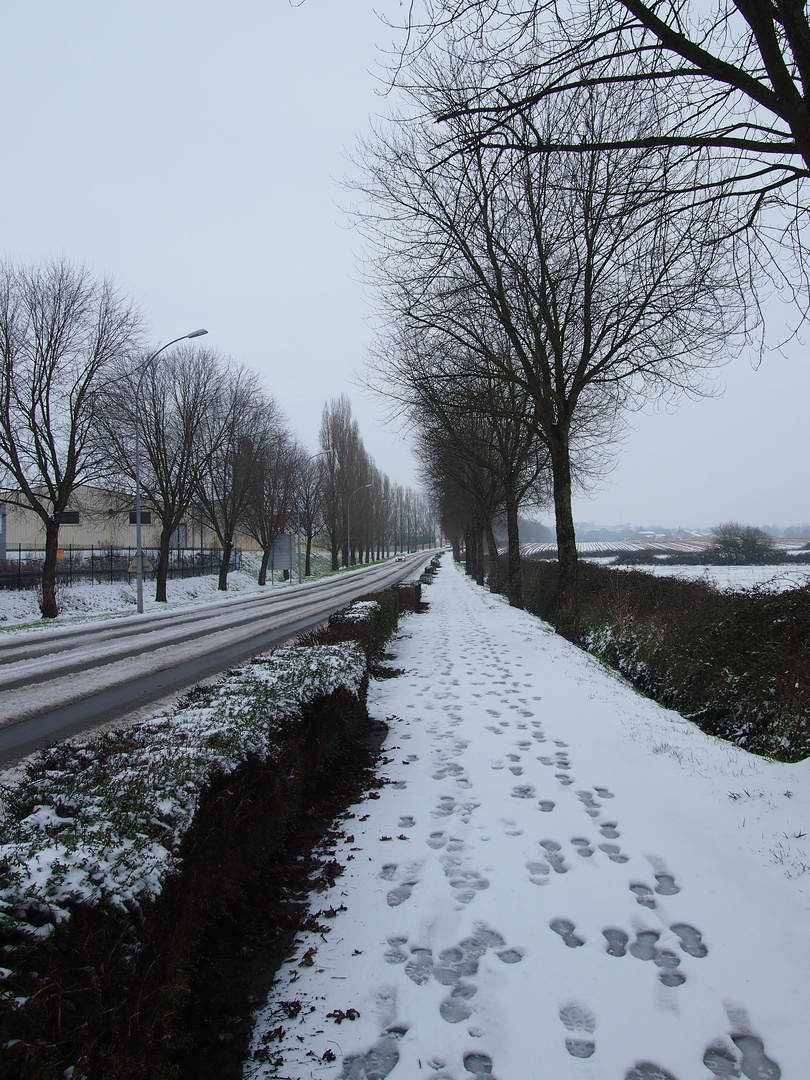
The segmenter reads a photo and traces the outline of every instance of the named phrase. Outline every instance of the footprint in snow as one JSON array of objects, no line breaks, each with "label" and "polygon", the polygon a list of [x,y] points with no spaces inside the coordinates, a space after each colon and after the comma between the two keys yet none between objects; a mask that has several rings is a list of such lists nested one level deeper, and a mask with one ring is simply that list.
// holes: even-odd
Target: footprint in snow
[{"label": "footprint in snow", "polygon": [[393,907],[399,906],[410,898],[414,887],[418,882],[414,880],[402,883],[388,892],[386,899],[388,906]]},{"label": "footprint in snow", "polygon": [[505,834],[509,836],[519,836],[523,834],[523,829],[517,826],[516,822],[512,819],[499,819],[497,823],[498,825]]},{"label": "footprint in snow", "polygon": [[561,845],[555,841],[551,840],[545,840],[540,842],[540,846],[545,849],[547,859],[557,874],[562,874],[567,873],[568,869],[561,854]]},{"label": "footprint in snow", "polygon": [[535,790],[533,786],[529,785],[519,785],[512,788],[511,797],[519,799],[530,799],[535,797]]},{"label": "footprint in snow", "polygon": [[358,1078],[373,1077],[377,1080],[384,1080],[393,1071],[399,1060],[399,1053],[396,1047],[396,1040],[401,1037],[401,1033],[392,1031],[379,1040],[365,1055],[354,1055],[344,1058],[341,1080],[360,1080]]},{"label": "footprint in snow", "polygon": [[492,1058],[485,1054],[481,1053],[469,1053],[464,1056],[463,1063],[465,1070],[469,1073],[484,1080],[492,1080],[492,1073],[493,1063]]},{"label": "footprint in snow", "polygon": [[513,765],[508,769],[513,775],[518,776],[522,775],[524,771],[523,766]]},{"label": "footprint in snow", "polygon": [[575,781],[566,773],[555,773],[555,778],[559,780],[561,786],[567,786],[571,785]]},{"label": "footprint in snow", "polygon": [[614,844],[603,843],[598,845],[599,849],[605,853],[612,862],[622,864],[627,862],[629,857],[623,854],[619,846]]},{"label": "footprint in snow", "polygon": [[442,796],[439,801],[439,805],[431,812],[431,816],[436,817],[447,817],[451,815],[455,809],[457,804],[451,796]]},{"label": "footprint in snow", "polygon": [[509,948],[496,953],[499,959],[504,963],[509,964],[513,964],[521,962],[524,957],[524,954],[522,950],[517,948]]},{"label": "footprint in snow", "polygon": [[722,1046],[711,1046],[706,1051],[703,1058],[703,1063],[714,1076],[725,1078],[739,1078],[741,1074],[736,1058]]},{"label": "footprint in snow", "polygon": [[451,887],[457,891],[456,898],[462,903],[469,903],[474,899],[476,892],[485,890],[489,888],[489,881],[476,870],[456,872],[450,880]]},{"label": "footprint in snow", "polygon": [[591,1012],[583,1006],[573,1003],[561,1008],[559,1013],[560,1019],[568,1032],[586,1036],[585,1038],[577,1037],[567,1037],[565,1041],[566,1049],[572,1057],[584,1059],[592,1056],[595,1050],[595,1044],[593,1040],[586,1037],[593,1034],[596,1024],[595,1018]]},{"label": "footprint in snow", "polygon": [[704,1056],[704,1063],[716,1077],[739,1077],[740,1073],[750,1080],[780,1080],[782,1073],[778,1064],[767,1056],[763,1041],[757,1036],[750,1034],[732,1034],[731,1040],[742,1055],[738,1068],[735,1058],[721,1047],[710,1047]]},{"label": "footprint in snow", "polygon": [[610,839],[616,839],[621,835],[617,828],[617,822],[606,822],[599,825],[599,830],[604,837]]},{"label": "footprint in snow", "polygon": [[654,931],[642,931],[638,932],[636,941],[630,945],[629,950],[631,954],[638,959],[645,961],[654,960],[658,955],[657,942],[660,936],[660,932]]},{"label": "footprint in snow", "polygon": [[708,953],[708,949],[702,941],[702,936],[700,932],[689,924],[681,923],[671,925],[670,929],[680,940],[680,946],[684,952],[693,957],[698,958],[704,958]]},{"label": "footprint in snow", "polygon": [[607,928],[603,930],[603,934],[606,940],[606,952],[610,955],[616,957],[625,957],[627,950],[628,936],[623,930],[616,928]]},{"label": "footprint in snow", "polygon": [[552,920],[549,924],[550,928],[562,938],[566,946],[570,948],[575,948],[584,945],[586,941],[575,934],[575,924],[569,920],[562,918]]},{"label": "footprint in snow", "polygon": [[432,832],[427,840],[428,846],[435,850],[444,846],[447,841],[447,835],[443,832]]},{"label": "footprint in snow", "polygon": [[576,791],[577,797],[583,804],[588,814],[593,817],[598,817],[601,804],[595,800],[591,792],[587,791]]},{"label": "footprint in snow", "polygon": [[645,884],[639,883],[634,883],[629,886],[630,890],[635,895],[637,903],[650,909],[654,909],[657,905],[653,895],[653,890]]},{"label": "footprint in snow", "polygon": [[594,853],[593,849],[590,845],[589,841],[586,838],[577,837],[572,838],[571,842],[575,847],[579,855],[583,857],[591,857]]},{"label": "footprint in snow", "polygon": [[547,813],[552,811],[555,807],[555,802],[548,800],[539,800],[538,806],[541,812]]},{"label": "footprint in snow", "polygon": [[684,984],[687,978],[675,969],[680,965],[680,959],[674,953],[669,950],[661,950],[655,958],[654,956],[654,962],[659,969],[659,981],[664,985],[670,987],[676,987]]},{"label": "footprint in snow", "polygon": [[408,828],[412,828],[415,824],[415,817],[408,815],[402,815],[399,820],[397,827],[403,829]]},{"label": "footprint in snow", "polygon": [[657,883],[655,892],[661,895],[674,895],[680,892],[680,888],[675,882],[674,876],[666,873],[659,873],[654,875]]},{"label": "footprint in snow", "polygon": [[550,867],[547,863],[534,861],[526,863],[526,868],[529,872],[529,880],[534,884],[541,886],[547,884],[550,871]]},{"label": "footprint in snow", "polygon": [[642,1062],[637,1064],[625,1075],[625,1080],[678,1080],[671,1073],[659,1066],[649,1062]]},{"label": "footprint in snow", "polygon": [[595,787],[594,790],[599,797],[603,799],[611,799],[615,796],[607,789],[603,787]]},{"label": "footprint in snow", "polygon": [[406,961],[405,973],[417,986],[425,985],[429,980],[433,970],[432,949],[420,947],[412,947],[410,959]]},{"label": "footprint in snow", "polygon": [[384,954],[384,959],[387,964],[399,964],[404,963],[407,959],[407,955],[401,948],[407,941],[407,937],[396,936],[387,938],[387,943],[390,947]]}]

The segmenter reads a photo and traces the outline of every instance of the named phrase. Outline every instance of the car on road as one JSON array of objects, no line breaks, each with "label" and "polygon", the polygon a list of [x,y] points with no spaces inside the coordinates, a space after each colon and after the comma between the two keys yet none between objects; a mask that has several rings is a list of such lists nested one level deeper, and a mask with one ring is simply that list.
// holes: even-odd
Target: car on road
[{"label": "car on road", "polygon": [[395,556],[395,562],[405,562],[406,560],[406,556],[404,553],[400,553]]}]

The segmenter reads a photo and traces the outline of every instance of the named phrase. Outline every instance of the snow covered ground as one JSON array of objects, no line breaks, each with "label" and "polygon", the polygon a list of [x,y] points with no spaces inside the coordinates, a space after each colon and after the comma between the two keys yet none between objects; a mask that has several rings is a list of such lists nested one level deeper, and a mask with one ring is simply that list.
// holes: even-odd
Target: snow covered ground
[{"label": "snow covered ground", "polygon": [[701,580],[721,590],[741,590],[756,587],[775,592],[806,586],[810,581],[810,567],[805,565],[797,566],[773,565],[725,566],[671,565],[662,566],[638,564],[627,568],[652,574],[656,576],[673,576],[689,580]]},{"label": "snow covered ground", "polygon": [[[0,590],[0,628],[30,628],[32,623],[44,628],[113,616],[130,615],[136,613],[136,587],[134,580],[130,585],[125,582],[85,582],[59,588],[57,594],[60,613],[56,620],[42,620],[39,607],[39,595],[37,590]],[[232,571],[228,577],[228,592],[219,592],[217,575],[209,575],[168,581],[168,604],[158,604],[154,599],[154,584],[147,582],[144,588],[144,611],[149,612],[187,606],[199,601],[210,602],[231,597],[235,594],[259,590],[256,575],[243,571]],[[275,588],[288,584],[276,581]]]},{"label": "snow covered ground", "polygon": [[810,1009],[810,762],[782,766],[702,734],[691,722],[644,699],[592,658],[553,634],[547,626],[474,585],[446,559],[432,587],[424,591],[431,610],[402,623],[391,663],[407,673],[371,686],[371,709],[390,724],[383,790],[358,805],[325,855],[346,868],[331,889],[311,896],[312,912],[331,932],[304,931],[258,1016],[245,1076],[358,1080],[468,1080],[473,1077],[525,1080],[689,1080],[713,1076],[797,1080],[810,1076],[810,1044],[805,1029]]}]

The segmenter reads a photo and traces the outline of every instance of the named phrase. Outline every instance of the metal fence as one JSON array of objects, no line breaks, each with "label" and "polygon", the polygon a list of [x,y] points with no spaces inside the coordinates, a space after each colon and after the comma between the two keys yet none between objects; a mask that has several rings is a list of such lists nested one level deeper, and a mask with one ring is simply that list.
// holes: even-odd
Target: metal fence
[{"label": "metal fence", "polygon": [[[81,582],[132,582],[136,577],[135,548],[95,547],[82,548],[70,546],[60,550],[57,562],[57,581],[65,586]],[[0,589],[20,591],[40,587],[44,553],[19,547],[17,551],[7,551],[5,560],[0,560]],[[169,579],[200,576],[219,573],[223,553],[218,549],[175,548],[170,551],[168,574]],[[157,566],[159,553],[157,548],[143,548],[144,579],[152,580]],[[240,570],[242,563],[242,551],[235,548],[231,555],[230,570]]]}]

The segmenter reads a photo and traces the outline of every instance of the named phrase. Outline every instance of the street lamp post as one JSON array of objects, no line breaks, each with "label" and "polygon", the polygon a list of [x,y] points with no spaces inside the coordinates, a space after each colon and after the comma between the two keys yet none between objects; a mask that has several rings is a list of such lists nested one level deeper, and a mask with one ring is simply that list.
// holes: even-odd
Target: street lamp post
[{"label": "street lamp post", "polygon": [[350,506],[352,497],[361,490],[372,487],[372,483],[367,483],[355,489],[351,494],[347,502],[347,569],[349,568],[351,555],[350,534]]},{"label": "street lamp post", "polygon": [[135,492],[136,536],[136,581],[137,613],[143,613],[143,563],[141,543],[141,504],[139,427],[140,423],[140,396],[144,377],[149,367],[159,354],[177,342],[206,335],[208,330],[199,329],[190,333],[176,338],[162,346],[147,358],[143,365],[137,385],[135,399]]}]

